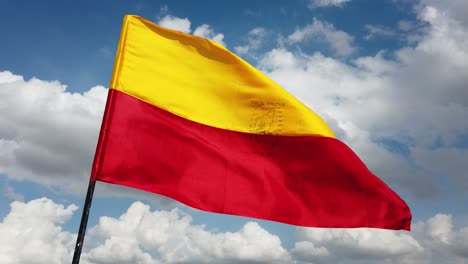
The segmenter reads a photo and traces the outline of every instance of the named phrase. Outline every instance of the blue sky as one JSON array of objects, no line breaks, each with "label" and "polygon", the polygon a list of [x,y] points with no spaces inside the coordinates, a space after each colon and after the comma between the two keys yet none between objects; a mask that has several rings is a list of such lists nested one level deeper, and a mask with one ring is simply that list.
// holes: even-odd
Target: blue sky
[{"label": "blue sky", "polygon": [[[3,48],[0,52],[2,60],[1,69],[20,72],[27,78],[35,76],[45,80],[58,80],[67,85],[74,91],[82,91],[96,85],[106,85],[109,81],[116,44],[118,40],[122,18],[126,14],[136,14],[155,21],[162,15],[161,8],[165,6],[169,8],[169,13],[182,18],[189,18],[193,25],[209,24],[224,34],[226,43],[231,47],[242,44],[243,39],[239,38],[254,27],[263,27],[272,31],[272,34],[290,34],[297,27],[311,22],[313,18],[324,19],[336,27],[353,35],[359,49],[353,56],[371,55],[382,49],[393,49],[404,44],[400,40],[393,38],[385,38],[366,41],[362,38],[368,33],[363,25],[370,24],[380,24],[395,28],[400,20],[414,21],[414,14],[411,10],[411,5],[402,3],[396,4],[391,1],[361,1],[357,4],[351,4],[345,8],[317,8],[313,10],[308,9],[305,1],[291,1],[286,4],[281,1],[237,1],[233,2],[211,1],[196,2],[188,1],[171,3],[170,1],[124,1],[117,3],[113,1],[100,1],[96,3],[89,1],[56,1],[46,3],[27,1],[8,1],[2,8],[0,22],[0,30],[8,33],[2,42]],[[318,50],[328,55],[330,51],[323,43],[317,42],[301,47],[306,51]]]},{"label": "blue sky", "polygon": [[386,182],[408,202],[414,216],[412,232],[365,229],[310,229],[240,217],[204,213],[159,196],[99,182],[93,203],[83,255],[83,263],[380,263],[468,263],[468,211],[463,201],[468,200],[468,180],[465,165],[468,161],[468,73],[468,5],[466,1],[408,0],[371,1],[367,0],[221,1],[37,1],[7,0],[0,3],[0,30],[4,36],[0,42],[0,186],[4,192],[0,197],[0,263],[27,263],[33,257],[40,263],[64,263],[71,258],[98,132],[122,21],[124,14],[136,14],[168,27],[216,40],[251,63],[280,84],[323,117],[338,136],[358,154],[373,172]]}]

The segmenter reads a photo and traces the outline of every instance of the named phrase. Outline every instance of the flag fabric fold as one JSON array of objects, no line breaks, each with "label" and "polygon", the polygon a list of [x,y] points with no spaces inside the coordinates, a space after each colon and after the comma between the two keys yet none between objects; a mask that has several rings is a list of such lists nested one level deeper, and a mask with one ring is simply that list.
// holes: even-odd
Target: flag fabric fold
[{"label": "flag fabric fold", "polygon": [[362,161],[343,143],[335,138],[327,124],[315,113],[262,73],[222,46],[209,40],[160,27],[140,17],[128,15],[124,20],[102,126],[92,171],[91,179],[127,186],[167,196],[192,207],[211,212],[258,218],[302,226],[325,227],[367,227],[410,230],[411,214],[405,202],[383,182],[369,171]]}]

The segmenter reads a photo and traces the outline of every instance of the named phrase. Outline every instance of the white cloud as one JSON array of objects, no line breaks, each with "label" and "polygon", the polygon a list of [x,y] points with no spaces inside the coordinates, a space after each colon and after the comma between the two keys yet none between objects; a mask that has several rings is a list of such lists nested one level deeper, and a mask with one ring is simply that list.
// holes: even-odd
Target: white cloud
[{"label": "white cloud", "polygon": [[186,33],[190,33],[191,31],[191,23],[188,18],[180,18],[175,16],[169,15],[167,15],[157,22],[160,26],[180,31]]},{"label": "white cloud", "polygon": [[421,12],[421,10],[429,6],[432,6],[445,16],[452,18],[457,21],[460,22],[463,27],[468,28],[468,19],[467,15],[468,7],[468,2],[464,0],[452,0],[448,1],[432,0],[420,0],[416,8],[417,12]]},{"label": "white cloud", "polygon": [[312,39],[316,41],[323,41],[327,42],[336,53],[338,55],[344,56],[352,54],[356,49],[353,45],[354,38],[346,32],[338,30],[331,24],[325,21],[317,20],[319,19],[314,18],[313,23],[309,24],[302,28],[296,29],[296,31],[287,37],[288,43],[293,44],[303,42]]},{"label": "white cloud", "polygon": [[418,222],[412,226],[412,232],[371,229],[323,229],[301,228],[297,230],[299,238],[292,251],[298,259],[308,262],[317,263],[377,263],[413,263],[434,263],[468,263],[468,240],[466,235],[468,230],[466,227],[457,230],[453,228],[451,215],[438,214],[423,222]]},{"label": "white cloud", "polygon": [[63,231],[61,225],[70,219],[77,208],[75,205],[63,206],[45,198],[41,198],[27,203],[19,202],[12,202],[10,211],[0,224],[0,263],[9,264],[49,263],[53,264],[70,263],[76,238],[73,234]]},{"label": "white cloud", "polygon": [[33,79],[26,81],[20,76],[7,72],[0,72],[0,96],[3,100],[0,104],[0,172],[14,179],[21,180],[25,179],[51,186],[59,185],[77,190],[76,183],[81,182],[84,190],[86,180],[89,176],[90,167],[92,160],[93,150],[96,144],[106,96],[106,89],[102,87],[95,87],[82,94],[67,92],[65,86],[56,81],[50,82]]},{"label": "white cloud", "polygon": [[[412,237],[406,233],[387,230],[371,229],[315,229],[299,229],[299,240],[292,251],[301,259],[307,261],[321,260],[325,263],[340,263],[345,259],[352,259],[360,261],[368,260],[389,259],[395,258],[412,253],[424,251],[421,245]],[[306,242],[309,247],[302,247]],[[310,248],[321,249],[310,251]],[[327,255],[322,253],[327,251]]]},{"label": "white cloud", "polygon": [[[207,226],[193,224],[191,216],[178,209],[167,211],[151,211],[147,205],[136,201],[119,217],[102,216],[96,225],[88,228],[81,259],[83,264],[124,263],[145,263],[149,264],[170,263],[305,263],[412,263],[466,263],[468,259],[468,226],[454,229],[451,215],[437,214],[423,222],[414,223],[412,232],[371,229],[337,229],[297,228],[297,239],[290,253],[282,246],[279,238],[265,230],[255,222],[247,222],[240,230],[233,232],[219,232],[210,230]],[[63,226],[78,209],[75,205],[64,206],[46,198],[40,198],[26,203],[20,202],[12,202],[10,211],[0,224],[0,262],[7,264],[38,263],[67,263],[71,260],[77,236],[63,230]]]},{"label": "white cloud", "polygon": [[452,215],[438,214],[429,219],[425,222],[418,222],[413,225],[413,237],[419,240],[421,244],[425,249],[424,254],[413,256],[407,258],[413,261],[409,263],[419,263],[423,262],[428,263],[468,263],[468,240],[466,235],[467,227],[464,227],[459,230],[454,230],[452,222]]},{"label": "white cloud", "polygon": [[[280,239],[276,236],[269,233],[254,222],[248,222],[237,232],[218,233],[209,231],[203,226],[193,225],[191,217],[177,209],[169,211],[150,211],[147,205],[137,202],[130,206],[127,212],[118,218],[101,217],[99,224],[92,228],[90,233],[98,245],[83,257],[91,262],[100,263],[104,260],[113,258],[111,262],[116,263],[127,261],[130,255],[131,261],[144,260],[148,262],[156,260],[166,263],[235,263],[249,262],[262,263],[286,263],[290,261],[288,253],[281,245]],[[150,255],[156,255],[160,258],[150,259]],[[129,252],[134,254],[122,254],[122,252]]]},{"label": "white cloud", "polygon": [[[266,231],[255,222],[247,222],[238,232],[215,232],[207,230],[205,226],[192,224],[192,218],[176,208],[170,211],[150,211],[149,206],[136,202],[129,207],[127,211],[118,218],[108,217],[101,217],[98,224],[88,229],[81,258],[82,263],[198,263],[290,263],[291,259],[288,253],[281,245],[280,239]],[[74,204],[65,207],[46,198],[41,198],[27,203],[13,202],[10,211],[0,224],[0,262],[6,264],[36,263],[67,263],[71,261],[75,243],[77,237],[63,230],[61,226],[70,219],[77,208]]]},{"label": "white cloud", "polygon": [[309,5],[310,8],[325,7],[330,7],[332,6],[337,7],[341,7],[348,2],[352,1],[350,0],[310,0]]},{"label": "white cloud", "polygon": [[322,246],[315,246],[315,244],[309,241],[298,241],[300,242],[296,242],[294,247],[292,251],[299,259],[305,261],[313,259],[319,257],[327,257],[331,254],[330,253],[328,249]]},{"label": "white cloud", "polygon": [[[207,24],[203,24],[197,27],[192,33],[190,20],[187,18],[182,18],[170,15],[166,15],[156,23],[161,26],[180,31],[188,34],[193,33],[191,34],[212,40],[224,46],[227,44],[223,42],[224,36],[222,33],[217,33],[213,30],[211,26]],[[167,11],[167,9],[164,9],[165,14]]]},{"label": "white cloud", "polygon": [[213,29],[207,24],[203,24],[195,29],[193,33],[193,35],[199,36],[205,38],[210,39],[224,46],[226,46],[227,45],[223,42],[224,36],[224,35],[220,33],[215,33]]},{"label": "white cloud", "polygon": [[442,243],[447,244],[449,243],[450,235],[452,228],[452,223],[451,216],[449,215],[438,214],[433,217],[427,221],[424,225],[425,231],[424,229],[424,234],[434,240]]}]

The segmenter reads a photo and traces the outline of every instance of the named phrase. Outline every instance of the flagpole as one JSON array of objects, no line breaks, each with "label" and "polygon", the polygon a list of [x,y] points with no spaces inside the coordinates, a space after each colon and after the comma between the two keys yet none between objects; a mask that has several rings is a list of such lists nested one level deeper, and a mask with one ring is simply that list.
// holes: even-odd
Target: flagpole
[{"label": "flagpole", "polygon": [[82,248],[85,234],[88,220],[89,213],[92,201],[95,185],[96,181],[90,181],[89,183],[86,197],[80,224],[78,235],[74,252],[72,264],[79,264]]}]

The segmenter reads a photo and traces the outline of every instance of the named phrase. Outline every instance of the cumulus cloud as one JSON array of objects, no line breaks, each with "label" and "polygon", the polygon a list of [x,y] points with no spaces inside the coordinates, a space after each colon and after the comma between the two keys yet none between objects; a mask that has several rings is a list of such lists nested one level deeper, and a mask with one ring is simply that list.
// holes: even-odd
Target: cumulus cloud
[{"label": "cumulus cloud", "polygon": [[[92,264],[113,263],[117,264],[122,263],[291,263],[290,255],[281,245],[280,239],[262,228],[255,222],[248,222],[239,230],[235,232],[214,232],[201,225],[194,225],[190,216],[176,208],[170,211],[150,211],[149,206],[139,202],[134,202],[119,218],[107,217],[101,217],[98,224],[90,228],[85,240],[81,262]],[[69,263],[72,257],[76,236],[63,230],[61,226],[70,219],[77,208],[75,205],[64,206],[46,198],[41,198],[27,203],[13,202],[9,213],[0,224],[0,262],[7,264],[13,263],[17,264],[34,262],[35,263]]]},{"label": "cumulus cloud", "polygon": [[[88,228],[80,263],[88,264],[119,263],[259,263],[344,263],[423,263],[466,263],[468,259],[468,227],[454,228],[451,215],[437,214],[427,220],[414,223],[411,232],[372,229],[341,229],[297,228],[297,240],[289,253],[282,245],[279,238],[264,229],[256,222],[248,222],[236,232],[224,232],[214,231],[203,225],[195,225],[191,216],[179,209],[153,211],[146,205],[140,202],[135,202],[119,217],[102,216],[96,225]],[[0,223],[0,262],[7,264],[40,263],[68,263],[72,259],[76,235],[63,230],[63,226],[76,211],[77,207],[73,204],[66,206],[45,198],[25,202],[11,202],[10,211]]]},{"label": "cumulus cloud", "polygon": [[289,261],[289,256],[287,252],[281,245],[280,239],[276,236],[271,234],[262,228],[255,222],[247,222],[238,232],[211,232],[203,226],[191,224],[193,218],[177,209],[169,211],[150,211],[149,206],[136,202],[122,215],[118,218],[104,217],[100,219],[99,224],[92,228],[90,234],[98,245],[89,251],[84,257],[90,261],[100,263],[104,260],[114,258],[110,263],[119,263],[129,256],[121,252],[133,252],[132,261],[146,259],[153,254],[160,257],[153,259],[166,263],[248,263],[252,262],[259,263],[285,263]]},{"label": "cumulus cloud", "polygon": [[309,4],[309,8],[313,8],[324,7],[343,7],[346,3],[352,1],[350,0],[310,0]]},{"label": "cumulus cloud", "polygon": [[[227,45],[223,42],[224,36],[222,33],[217,33],[213,30],[211,26],[207,24],[203,24],[199,26],[192,32],[191,27],[191,21],[187,18],[182,18],[171,15],[166,15],[156,23],[161,26],[180,31],[188,34],[192,33],[194,35],[213,40],[222,45],[225,46]],[[166,8],[164,12],[168,12]]]},{"label": "cumulus cloud", "polygon": [[160,26],[180,31],[186,33],[190,33],[191,31],[191,23],[188,18],[180,18],[175,16],[169,15],[167,15],[161,19],[158,23]]},{"label": "cumulus cloud", "polygon": [[436,8],[439,12],[444,14],[447,16],[452,18],[460,23],[464,28],[468,28],[468,18],[466,15],[468,8],[468,2],[464,0],[452,0],[448,1],[430,0],[420,0],[416,6],[416,11],[419,12],[429,6]]},{"label": "cumulus cloud", "polygon": [[468,245],[467,226],[457,230],[453,228],[452,219],[452,215],[441,214],[437,214],[424,222],[418,222],[413,225],[413,237],[415,237],[425,249],[424,253],[406,257],[406,262],[411,263],[468,263]]},{"label": "cumulus cloud", "polygon": [[314,18],[313,23],[305,26],[305,27],[296,29],[295,32],[288,36],[287,40],[289,44],[293,44],[303,42],[308,40],[323,41],[330,45],[337,55],[343,56],[352,54],[356,49],[353,45],[354,38],[346,32],[339,30],[335,29],[334,25],[324,21]]},{"label": "cumulus cloud", "polygon": [[207,24],[203,24],[195,29],[193,33],[193,35],[199,36],[205,38],[211,39],[224,46],[226,46],[227,45],[223,42],[224,36],[224,35],[220,33],[215,33],[211,26]]},{"label": "cumulus cloud", "polygon": [[[421,252],[423,247],[412,237],[405,233],[398,233],[394,231],[366,229],[303,229],[298,232],[300,237],[293,250],[296,255],[303,260],[308,261],[316,259],[320,262],[328,263],[332,262],[337,263],[346,259],[350,258],[357,261],[374,260],[389,258],[390,259],[416,252]],[[322,253],[327,251],[327,255]]]},{"label": "cumulus cloud", "polygon": [[0,173],[17,180],[29,180],[51,186],[56,185],[73,188],[75,184],[80,182],[84,183],[89,176],[89,171],[92,160],[93,150],[96,144],[107,92],[104,87],[94,87],[82,94],[67,92],[65,86],[56,81],[49,82],[33,78],[25,81],[22,76],[15,75],[9,72],[0,72],[0,96],[3,100],[0,104]]},{"label": "cumulus cloud", "polygon": [[73,204],[66,207],[45,198],[41,198],[27,203],[19,202],[13,202],[10,207],[10,211],[0,224],[0,262],[5,264],[50,263],[56,264],[67,263],[71,261],[76,236],[63,230],[61,225],[70,219],[77,207]]},{"label": "cumulus cloud", "polygon": [[451,215],[438,214],[423,222],[418,222],[412,226],[413,232],[396,231],[373,229],[336,229],[302,228],[298,229],[298,240],[292,250],[296,258],[308,263],[376,263],[415,263],[464,263],[468,261],[467,255],[468,249],[466,234],[466,227],[457,230],[453,228]]}]

